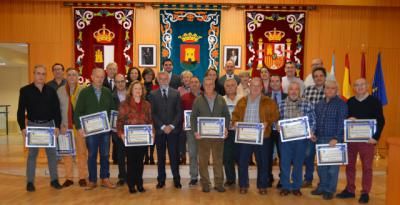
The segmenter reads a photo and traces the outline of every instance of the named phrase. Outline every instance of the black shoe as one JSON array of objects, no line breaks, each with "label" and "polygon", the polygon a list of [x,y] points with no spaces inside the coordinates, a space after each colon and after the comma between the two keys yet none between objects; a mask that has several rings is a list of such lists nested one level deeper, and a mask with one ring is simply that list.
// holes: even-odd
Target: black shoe
[{"label": "black shoe", "polygon": [[210,190],[209,186],[206,186],[202,187],[202,192],[203,192],[207,193],[211,191]]},{"label": "black shoe", "polygon": [[129,193],[133,194],[137,192],[135,188],[133,187],[129,187]]},{"label": "black shoe", "polygon": [[137,188],[139,192],[144,193],[142,192],[146,192],[146,191],[143,186],[138,186]]},{"label": "black shoe", "polygon": [[225,188],[222,186],[217,186],[219,187],[214,187],[214,189],[221,193],[224,192],[225,192]]},{"label": "black shoe", "polygon": [[236,184],[235,180],[231,180],[233,181],[229,180],[225,182],[224,186],[230,187],[231,186]]},{"label": "black shoe", "polygon": [[125,182],[123,179],[120,179],[117,183],[116,185],[119,187],[122,186],[124,186]]},{"label": "black shoe", "polygon": [[180,182],[181,181],[174,181],[174,184],[175,188],[180,189],[182,188],[182,186]]},{"label": "black shoe", "polygon": [[326,192],[324,193],[323,194],[323,199],[326,200],[332,200],[333,198],[333,193]]},{"label": "black shoe", "polygon": [[355,194],[348,191],[347,190],[346,188],[345,190],[344,190],[340,193],[336,195],[336,198],[344,199],[349,198],[355,198]]},{"label": "black shoe", "polygon": [[312,191],[311,190],[311,195],[323,195],[324,193],[324,192],[317,189],[316,189]]},{"label": "black shoe", "polygon": [[75,183],[71,180],[68,179],[63,183],[62,187],[68,187],[74,184]]},{"label": "black shoe", "polygon": [[156,186],[157,189],[160,189],[164,187],[165,186],[165,182],[158,182]]},{"label": "black shoe", "polygon": [[193,179],[189,182],[189,186],[193,186],[197,185],[198,181],[197,179]]},{"label": "black shoe", "polygon": [[280,181],[280,180],[279,180],[276,186],[276,188],[280,189],[281,187],[282,189],[282,185]]},{"label": "black shoe", "polygon": [[256,164],[255,165],[254,161],[250,161],[249,164],[249,166],[255,166]]},{"label": "black shoe", "polygon": [[149,163],[149,160],[145,160],[144,163],[144,165],[149,165],[150,161]]},{"label": "black shoe", "polygon": [[50,184],[53,188],[58,189],[62,189],[62,187],[59,183],[58,180],[53,180],[53,182],[52,180]]},{"label": "black shoe", "polygon": [[26,188],[27,191],[30,192],[34,192],[35,191],[35,187],[33,183],[32,182],[28,182]]},{"label": "black shoe", "polygon": [[361,195],[359,199],[359,203],[364,204],[368,203],[369,201],[369,195],[365,193],[361,194]]},{"label": "black shoe", "polygon": [[86,179],[80,179],[78,183],[79,183],[80,187],[86,187],[87,185]]}]

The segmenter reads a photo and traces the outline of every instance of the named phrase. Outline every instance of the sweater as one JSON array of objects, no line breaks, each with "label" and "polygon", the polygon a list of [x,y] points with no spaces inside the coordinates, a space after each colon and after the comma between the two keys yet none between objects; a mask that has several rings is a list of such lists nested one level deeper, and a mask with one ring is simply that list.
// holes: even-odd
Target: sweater
[{"label": "sweater", "polygon": [[376,132],[373,136],[374,140],[379,140],[382,131],[385,124],[385,119],[383,113],[382,105],[378,99],[370,95],[367,98],[360,102],[355,97],[351,97],[347,102],[348,108],[348,118],[353,117],[359,119],[376,119],[377,121],[377,127]]},{"label": "sweater", "polygon": [[103,86],[101,89],[101,93],[100,100],[97,100],[97,97],[94,91],[94,87],[92,85],[88,87],[83,89],[82,90],[79,95],[75,108],[74,115],[74,120],[76,129],[81,129],[80,117],[83,116],[99,112],[106,111],[108,115],[109,118],[110,116],[110,111],[116,109],[115,106],[111,91],[107,88]]}]

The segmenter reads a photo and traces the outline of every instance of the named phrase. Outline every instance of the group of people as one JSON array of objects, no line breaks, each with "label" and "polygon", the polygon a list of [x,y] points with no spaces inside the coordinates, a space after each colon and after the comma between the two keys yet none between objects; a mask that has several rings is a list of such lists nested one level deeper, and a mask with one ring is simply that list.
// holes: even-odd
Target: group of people
[{"label": "group of people", "polygon": [[[368,82],[364,79],[359,79],[353,84],[355,95],[346,102],[338,96],[338,82],[327,77],[327,73],[320,59],[313,59],[312,64],[312,83],[305,83],[296,76],[295,63],[287,62],[285,66],[286,77],[270,74],[267,68],[261,68],[260,77],[252,77],[248,71],[241,71],[238,76],[234,74],[235,66],[233,60],[228,60],[224,66],[225,74],[218,78],[218,71],[212,68],[208,69],[202,82],[189,71],[182,72],[180,76],[173,74],[173,62],[169,59],[162,62],[162,71],[157,73],[157,78],[152,68],[147,68],[141,73],[137,67],[129,69],[127,75],[117,73],[117,63],[109,63],[105,69],[93,68],[91,76],[91,85],[86,87],[78,84],[79,72],[73,68],[66,69],[66,79],[64,79],[64,67],[60,64],[53,65],[54,80],[45,84],[46,68],[42,64],[34,67],[33,83],[21,88],[18,110],[18,122],[25,137],[27,126],[55,126],[55,135],[64,133],[69,129],[74,131],[76,146],[76,156],[79,178],[79,185],[89,190],[97,187],[97,165],[98,151],[100,156],[100,186],[112,189],[127,184],[130,193],[145,192],[143,185],[143,176],[144,164],[155,164],[153,153],[156,148],[158,173],[156,188],[161,190],[166,184],[166,154],[167,150],[175,189],[182,188],[179,167],[182,159],[186,160],[186,146],[188,152],[190,181],[189,186],[196,186],[200,180],[201,190],[206,193],[211,191],[212,185],[207,167],[212,163],[214,175],[214,189],[219,192],[225,192],[225,187],[234,186],[238,180],[240,194],[246,194],[250,185],[248,167],[254,153],[257,167],[256,186],[260,195],[267,195],[267,188],[272,187],[274,180],[272,170],[275,148],[279,159],[279,180],[277,184],[281,196],[291,195],[302,196],[301,188],[312,187],[315,162],[315,144],[328,144],[332,146],[343,142],[344,119],[377,119],[377,131],[368,143],[358,142],[348,142],[348,164],[346,168],[347,186],[336,198],[355,198],[355,166],[358,153],[362,162],[362,188],[359,203],[368,203],[372,182],[372,169],[374,146],[378,141],[385,122],[380,101],[368,94]],[[81,127],[80,116],[106,111],[109,115],[112,109],[118,111],[117,126],[116,131],[87,136]],[[282,143],[277,120],[308,116],[311,133],[311,138]],[[321,195],[323,199],[331,200],[336,192],[339,170],[339,165],[317,166],[319,182],[316,188],[311,191],[311,195]],[[142,125],[153,124],[154,146],[124,147],[124,125]],[[262,145],[242,144],[235,143],[235,129],[238,122],[262,123],[264,127],[264,137]],[[46,148],[52,187],[59,189],[73,185],[73,156],[63,156],[66,179],[62,186],[58,183],[56,148]],[[225,117],[225,139],[202,138],[198,130],[197,117]],[[38,148],[30,148],[27,163],[27,191],[35,191],[34,180]],[[109,161],[110,140],[112,140],[113,160],[118,166],[118,181],[115,186],[110,180]],[[190,122],[192,130],[185,130],[183,126],[184,110],[191,110]],[[306,171],[303,177],[303,165]]]}]

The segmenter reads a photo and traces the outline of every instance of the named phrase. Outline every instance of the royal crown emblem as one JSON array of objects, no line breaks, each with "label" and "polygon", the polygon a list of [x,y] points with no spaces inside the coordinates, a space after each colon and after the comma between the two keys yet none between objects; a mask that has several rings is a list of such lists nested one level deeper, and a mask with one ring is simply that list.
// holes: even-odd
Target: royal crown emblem
[{"label": "royal crown emblem", "polygon": [[285,32],[277,30],[276,29],[275,27],[274,29],[270,31],[266,31],[264,34],[267,39],[271,42],[278,42],[285,36]]},{"label": "royal crown emblem", "polygon": [[95,38],[98,43],[111,43],[115,36],[115,35],[111,30],[107,29],[105,24],[103,24],[101,29],[98,30],[93,33],[93,37]]},{"label": "royal crown emblem", "polygon": [[194,43],[199,41],[202,37],[203,36],[200,36],[195,33],[188,32],[190,33],[184,33],[183,35],[179,35],[178,38],[182,40],[183,42],[190,43]]}]

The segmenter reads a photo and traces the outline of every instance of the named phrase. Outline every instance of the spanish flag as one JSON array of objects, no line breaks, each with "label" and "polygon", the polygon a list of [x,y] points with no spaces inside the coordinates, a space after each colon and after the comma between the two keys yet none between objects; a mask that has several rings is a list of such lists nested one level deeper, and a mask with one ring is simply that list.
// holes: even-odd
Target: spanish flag
[{"label": "spanish flag", "polygon": [[342,94],[345,100],[349,99],[352,95],[352,91],[350,79],[350,67],[349,58],[348,54],[346,54],[345,59],[345,66],[343,82]]}]

